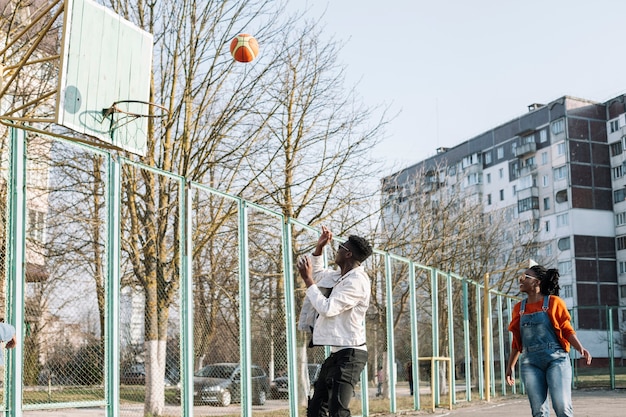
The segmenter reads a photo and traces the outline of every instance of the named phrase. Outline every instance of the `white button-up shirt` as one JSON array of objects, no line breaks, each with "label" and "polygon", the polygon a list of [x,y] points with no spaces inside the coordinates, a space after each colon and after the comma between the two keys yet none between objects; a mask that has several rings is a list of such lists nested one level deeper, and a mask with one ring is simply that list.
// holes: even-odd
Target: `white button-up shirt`
[{"label": "white button-up shirt", "polygon": [[[340,270],[328,269],[324,268],[322,256],[311,256],[314,284],[307,289],[306,294],[307,300],[318,315],[314,325],[313,336],[313,344],[318,345],[327,345],[335,348],[358,347],[362,349],[366,341],[365,334],[365,316],[369,306],[371,291],[371,283],[362,265],[351,270],[342,276]],[[325,296],[320,288],[332,287],[332,291],[329,297]]]}]

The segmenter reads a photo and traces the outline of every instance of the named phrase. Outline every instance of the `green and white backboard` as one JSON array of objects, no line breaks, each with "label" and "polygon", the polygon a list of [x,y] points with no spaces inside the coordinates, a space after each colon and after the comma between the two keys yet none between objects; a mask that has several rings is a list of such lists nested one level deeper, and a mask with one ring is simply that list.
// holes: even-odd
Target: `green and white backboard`
[{"label": "green and white backboard", "polygon": [[[128,113],[148,114],[148,105],[141,103],[149,101],[151,67],[153,46],[153,36],[110,10],[90,0],[65,0],[65,11],[64,35],[62,46],[56,114],[56,123],[78,132],[95,137],[104,142],[121,149],[143,156],[146,149],[148,118],[129,116]],[[121,107],[129,113],[105,112],[118,101],[128,101]]]}]

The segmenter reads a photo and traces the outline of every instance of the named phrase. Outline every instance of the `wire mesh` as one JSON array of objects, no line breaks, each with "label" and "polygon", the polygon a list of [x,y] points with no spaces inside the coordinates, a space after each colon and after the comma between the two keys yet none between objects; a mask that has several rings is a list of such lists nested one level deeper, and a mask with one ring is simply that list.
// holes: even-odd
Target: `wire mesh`
[{"label": "wire mesh", "polygon": [[[5,128],[0,153],[3,177],[0,198],[3,228],[0,310],[9,321],[19,307],[24,309],[24,323],[17,324],[22,356],[21,380],[4,370],[2,374],[19,387],[23,404],[17,404],[3,385],[0,390],[5,408],[22,407],[24,416],[35,410],[89,410],[88,415],[103,415],[116,406],[120,416],[131,417],[158,413],[169,416],[184,416],[183,394],[191,391],[193,415],[256,415],[270,409],[300,415],[317,372],[327,353],[324,347],[306,348],[310,335],[292,330],[305,294],[294,264],[298,256],[311,253],[318,232],[305,225],[285,220],[281,215],[193,182],[192,187],[182,178],[121,158],[121,193],[112,195],[112,162],[109,154],[58,139],[29,135],[26,141],[24,239],[25,255],[24,289],[21,301],[8,299],[17,278],[9,260],[14,253],[9,223],[21,220],[11,216],[13,192],[9,176],[11,145]],[[451,366],[460,401],[484,390],[482,344],[483,288],[478,284],[377,251],[365,265],[372,282],[371,303],[366,322],[369,358],[364,381],[356,387],[351,411],[403,412],[420,406],[410,394],[409,377],[414,373],[414,392],[430,394],[430,382],[436,377],[445,404],[445,361],[433,375],[429,363],[414,359],[438,355],[453,358]],[[506,327],[510,318],[508,297],[491,292],[490,354],[494,392],[501,390],[503,361],[511,342]],[[120,255],[120,285],[111,293],[107,290],[112,270],[109,239],[111,199],[119,199]],[[597,322],[606,328],[606,343],[619,336],[617,309],[597,308]],[[105,347],[110,338],[119,338],[117,363]],[[181,296],[183,284],[192,283],[189,300]],[[192,356],[188,369],[182,367],[188,346]],[[219,370],[219,384],[208,383],[209,375]],[[333,241],[326,254],[329,265],[337,245]],[[197,384],[187,385],[185,377],[195,373]],[[617,372],[606,363],[610,383]],[[111,393],[119,395],[119,404],[110,404]],[[185,270],[184,259],[191,261],[190,277]],[[602,372],[596,384],[607,383]],[[189,327],[193,336],[181,337]],[[17,358],[9,351],[9,364]],[[118,321],[108,321],[117,312]],[[575,368],[577,379],[584,373]],[[190,221],[189,237],[184,229]]]}]

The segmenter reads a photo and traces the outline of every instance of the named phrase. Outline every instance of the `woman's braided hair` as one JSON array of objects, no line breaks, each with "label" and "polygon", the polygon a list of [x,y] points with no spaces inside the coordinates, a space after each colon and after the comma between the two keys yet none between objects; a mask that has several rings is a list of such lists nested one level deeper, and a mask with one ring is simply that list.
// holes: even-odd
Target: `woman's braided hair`
[{"label": "woman's braided hair", "polygon": [[547,269],[543,266],[539,265],[535,265],[530,268],[535,274],[538,279],[540,279],[540,290],[543,295],[554,295],[559,296],[560,287],[558,283],[560,275],[558,269]]}]

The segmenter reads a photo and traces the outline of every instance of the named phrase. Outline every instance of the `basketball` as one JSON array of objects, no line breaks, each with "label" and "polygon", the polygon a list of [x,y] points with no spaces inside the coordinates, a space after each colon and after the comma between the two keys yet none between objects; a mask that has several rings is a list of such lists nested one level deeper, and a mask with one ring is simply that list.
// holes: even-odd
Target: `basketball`
[{"label": "basketball", "polygon": [[258,43],[254,37],[248,34],[240,34],[232,40],[230,46],[230,51],[233,57],[236,61],[245,63],[253,61],[256,57],[258,55],[259,49]]}]

